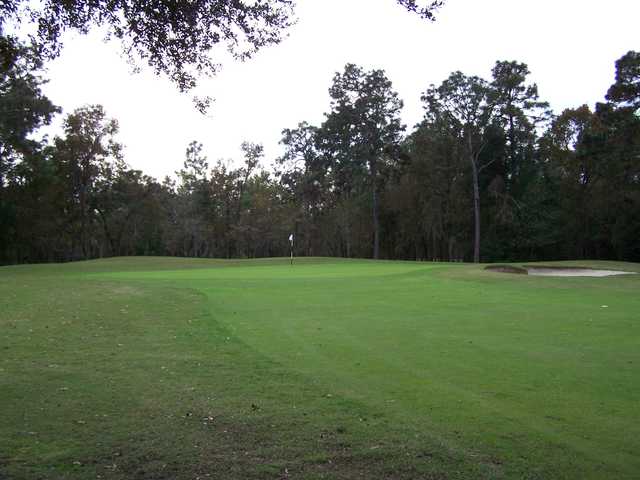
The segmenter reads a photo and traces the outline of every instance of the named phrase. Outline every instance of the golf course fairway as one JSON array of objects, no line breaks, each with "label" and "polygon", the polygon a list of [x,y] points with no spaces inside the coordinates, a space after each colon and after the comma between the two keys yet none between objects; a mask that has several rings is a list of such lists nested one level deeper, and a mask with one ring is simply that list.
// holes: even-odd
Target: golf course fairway
[{"label": "golf course fairway", "polygon": [[[0,267],[0,479],[287,479],[480,479],[638,479],[640,459],[640,275],[593,278],[536,277],[487,271],[483,265],[306,258],[300,259],[218,260],[136,257],[61,264]],[[640,272],[638,263],[559,262],[564,265]]]}]

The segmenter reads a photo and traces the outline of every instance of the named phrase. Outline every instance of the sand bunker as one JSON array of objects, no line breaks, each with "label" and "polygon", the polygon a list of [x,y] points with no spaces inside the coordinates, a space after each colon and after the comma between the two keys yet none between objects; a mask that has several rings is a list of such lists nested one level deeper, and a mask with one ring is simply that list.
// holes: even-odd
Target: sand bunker
[{"label": "sand bunker", "polygon": [[636,272],[632,272],[609,270],[604,270],[584,268],[564,268],[542,267],[526,267],[528,275],[539,276],[570,277],[602,277],[618,275],[632,274]]},{"label": "sand bunker", "polygon": [[521,274],[537,276],[572,277],[602,277],[620,275],[633,274],[637,272],[620,271],[614,270],[595,269],[584,267],[543,266],[527,266],[505,265],[490,265],[484,268],[490,271],[504,273]]}]

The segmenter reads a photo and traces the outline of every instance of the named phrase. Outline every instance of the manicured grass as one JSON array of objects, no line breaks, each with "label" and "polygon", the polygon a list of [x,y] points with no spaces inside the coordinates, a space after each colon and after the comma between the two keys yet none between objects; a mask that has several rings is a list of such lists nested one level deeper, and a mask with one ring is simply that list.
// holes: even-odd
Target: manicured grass
[{"label": "manicured grass", "polygon": [[[549,278],[491,272],[475,265],[300,258],[292,268],[286,259],[235,261],[158,258],[118,258],[62,265],[0,267],[0,479],[63,478],[219,479],[484,478],[576,479],[636,478],[640,469],[640,275],[599,278]],[[563,262],[576,265],[640,271],[640,265],[608,262]]]}]

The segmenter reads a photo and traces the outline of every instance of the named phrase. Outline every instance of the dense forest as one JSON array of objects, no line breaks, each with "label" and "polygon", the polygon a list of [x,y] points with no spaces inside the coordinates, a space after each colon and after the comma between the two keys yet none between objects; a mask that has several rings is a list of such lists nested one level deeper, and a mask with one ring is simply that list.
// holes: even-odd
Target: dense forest
[{"label": "dense forest", "polygon": [[[420,99],[425,115],[419,124],[407,129],[401,118],[403,103],[383,69],[368,71],[351,63],[335,75],[329,89],[331,99],[320,126],[304,122],[281,133],[284,154],[279,158],[265,158],[261,145],[248,141],[242,144],[243,159],[208,163],[199,140],[187,145],[183,168],[160,182],[129,166],[117,138],[119,124],[98,105],[87,105],[65,115],[63,131],[53,139],[39,138],[38,130],[62,112],[42,93],[47,50],[0,31],[0,264],[63,261],[122,255],[156,255],[237,258],[289,255],[289,233],[295,233],[295,255],[455,261],[493,261],[583,258],[640,261],[640,53],[630,50],[615,63],[615,77],[604,102],[592,109],[584,104],[555,115],[539,95],[526,64],[515,61],[496,61],[490,79],[454,72],[439,85],[426,86]],[[170,70],[170,62],[157,68]],[[178,76],[176,82],[191,80]]]}]

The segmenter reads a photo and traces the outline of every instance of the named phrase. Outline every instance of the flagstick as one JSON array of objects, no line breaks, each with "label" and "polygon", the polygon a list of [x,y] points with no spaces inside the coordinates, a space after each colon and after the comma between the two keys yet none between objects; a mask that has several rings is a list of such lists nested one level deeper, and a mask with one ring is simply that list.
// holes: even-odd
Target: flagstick
[{"label": "flagstick", "polygon": [[291,265],[293,265],[293,257],[294,239],[294,235],[293,233],[289,235],[290,249],[291,260],[290,261]]}]

